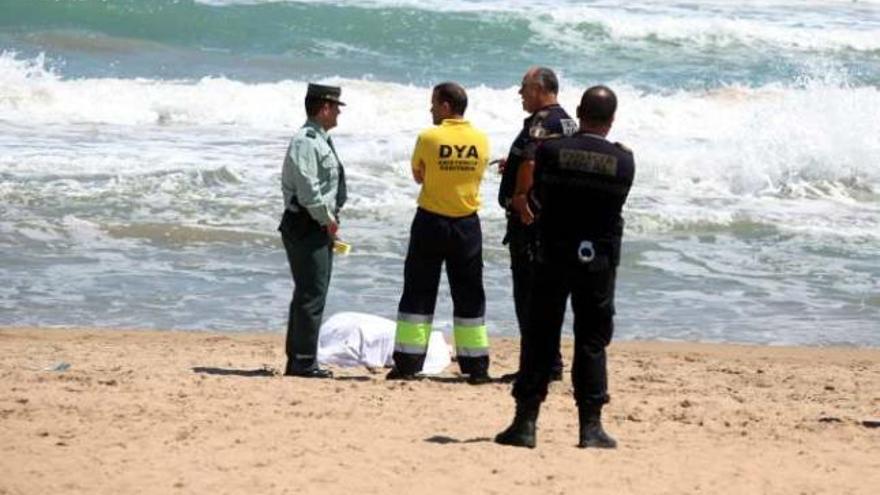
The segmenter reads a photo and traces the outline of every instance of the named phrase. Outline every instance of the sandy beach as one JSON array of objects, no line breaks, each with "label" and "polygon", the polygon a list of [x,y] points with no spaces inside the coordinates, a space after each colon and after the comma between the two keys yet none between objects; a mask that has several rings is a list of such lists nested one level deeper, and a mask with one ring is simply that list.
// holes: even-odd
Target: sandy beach
[{"label": "sandy beach", "polygon": [[[385,382],[383,373],[354,368],[336,369],[336,380],[308,380],[277,375],[283,363],[282,335],[84,329],[0,328],[0,494],[89,493],[258,493],[337,494],[410,493],[819,494],[874,494],[880,484],[880,429],[871,421],[880,419],[880,349],[768,347],[645,342],[616,342],[610,349],[612,403],[606,408],[606,429],[621,442],[615,452],[576,449],[576,417],[569,377],[554,386],[539,418],[538,447],[534,450],[497,446],[490,439],[508,424],[514,406],[506,383],[471,386],[460,380],[452,367],[439,377],[415,382]],[[514,369],[517,341],[497,338],[493,342],[494,376]],[[563,354],[570,357],[570,341]]]}]

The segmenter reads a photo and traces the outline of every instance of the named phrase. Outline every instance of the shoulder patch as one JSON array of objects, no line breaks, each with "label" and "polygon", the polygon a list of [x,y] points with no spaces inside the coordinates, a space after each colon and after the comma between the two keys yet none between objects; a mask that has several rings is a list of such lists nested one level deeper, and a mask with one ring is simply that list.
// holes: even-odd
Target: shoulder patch
[{"label": "shoulder patch", "polygon": [[618,142],[615,142],[614,145],[623,151],[632,154],[632,150],[628,147],[622,143]]},{"label": "shoulder patch", "polygon": [[578,123],[572,119],[565,118],[559,120],[562,130],[562,134],[565,136],[569,136],[573,135],[578,131],[579,127]]},{"label": "shoulder patch", "polygon": [[317,137],[317,135],[315,131],[310,129],[311,130],[307,130],[305,134],[308,138],[312,138],[313,139]]}]

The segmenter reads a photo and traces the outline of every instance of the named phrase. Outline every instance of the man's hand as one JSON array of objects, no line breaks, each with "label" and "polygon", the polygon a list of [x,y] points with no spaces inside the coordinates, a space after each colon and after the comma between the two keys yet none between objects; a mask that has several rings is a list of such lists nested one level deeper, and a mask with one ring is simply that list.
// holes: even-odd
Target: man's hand
[{"label": "man's hand", "polygon": [[339,227],[337,222],[331,221],[327,226],[326,228],[329,235],[330,235],[331,239],[335,240],[337,238],[337,234],[338,230]]},{"label": "man's hand", "polygon": [[499,158],[501,159],[492,160],[489,165],[497,165],[499,174],[503,174],[506,168],[507,164],[507,159],[505,158]]},{"label": "man's hand", "polygon": [[511,208],[519,214],[520,220],[524,225],[531,225],[534,221],[535,217],[530,208],[526,194],[522,193],[514,196],[511,201]]},{"label": "man's hand", "polygon": [[425,172],[426,166],[424,162],[420,161],[417,167],[412,168],[412,174],[414,181],[418,184],[422,184],[424,181]]},{"label": "man's hand", "polygon": [[511,207],[519,214],[521,222],[526,225],[531,225],[534,221],[535,217],[529,206],[527,192],[532,188],[535,163],[532,159],[522,161],[517,171],[515,193],[511,201]]}]

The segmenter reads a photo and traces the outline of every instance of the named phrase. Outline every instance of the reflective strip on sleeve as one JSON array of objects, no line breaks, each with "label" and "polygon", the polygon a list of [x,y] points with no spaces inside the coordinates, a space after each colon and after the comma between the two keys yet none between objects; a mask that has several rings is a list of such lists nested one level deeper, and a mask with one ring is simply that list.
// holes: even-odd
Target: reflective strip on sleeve
[{"label": "reflective strip on sleeve", "polygon": [[[489,344],[487,331],[485,324],[471,325],[463,325],[456,323],[454,326],[454,336],[457,355],[462,356],[474,357],[485,356],[489,355]],[[482,321],[482,317],[478,320]]]}]

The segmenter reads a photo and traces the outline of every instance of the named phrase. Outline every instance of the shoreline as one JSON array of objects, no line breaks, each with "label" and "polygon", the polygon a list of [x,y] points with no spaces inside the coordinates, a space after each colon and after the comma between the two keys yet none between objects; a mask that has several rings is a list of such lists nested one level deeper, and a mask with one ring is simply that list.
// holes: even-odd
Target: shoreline
[{"label": "shoreline", "polygon": [[[15,325],[7,324],[0,324],[0,331],[53,331],[127,333],[148,333],[163,334],[174,333],[204,335],[255,337],[261,336],[268,338],[279,337],[283,339],[286,329],[272,330],[229,330],[182,328],[133,327],[115,326],[94,326],[58,324]],[[791,349],[845,351],[849,350],[880,351],[880,344],[863,345],[851,343],[811,344],[797,344],[768,342],[684,340],[639,338],[629,339],[615,335],[610,346],[624,345],[671,346],[704,346],[708,349],[716,346],[724,348],[731,347],[781,349]],[[489,332],[490,344],[495,341],[519,341],[519,335],[500,335]],[[562,341],[573,341],[573,335],[563,329]],[[441,328],[448,341],[451,337],[451,328]],[[325,316],[324,321],[330,316]]]},{"label": "shoreline", "polygon": [[[509,384],[468,385],[459,379],[454,362],[442,375],[415,382],[385,382],[383,373],[360,368],[334,368],[336,380],[309,380],[277,376],[284,363],[283,333],[85,328],[0,327],[0,472],[0,494],[39,493],[208,493],[451,493],[578,493],[590,486],[590,493],[744,493],[869,494],[880,484],[880,430],[864,422],[880,419],[880,348],[806,347],[647,341],[615,341],[608,350],[611,400],[603,415],[606,428],[621,444],[615,452],[576,449],[577,421],[567,368],[563,382],[553,384],[538,422],[538,447],[534,450],[497,446],[490,439],[510,422],[514,407]],[[492,338],[493,377],[514,370],[517,357],[518,338]],[[563,360],[570,363],[571,339],[564,339]],[[48,371],[62,362],[71,365],[64,371]]]}]

